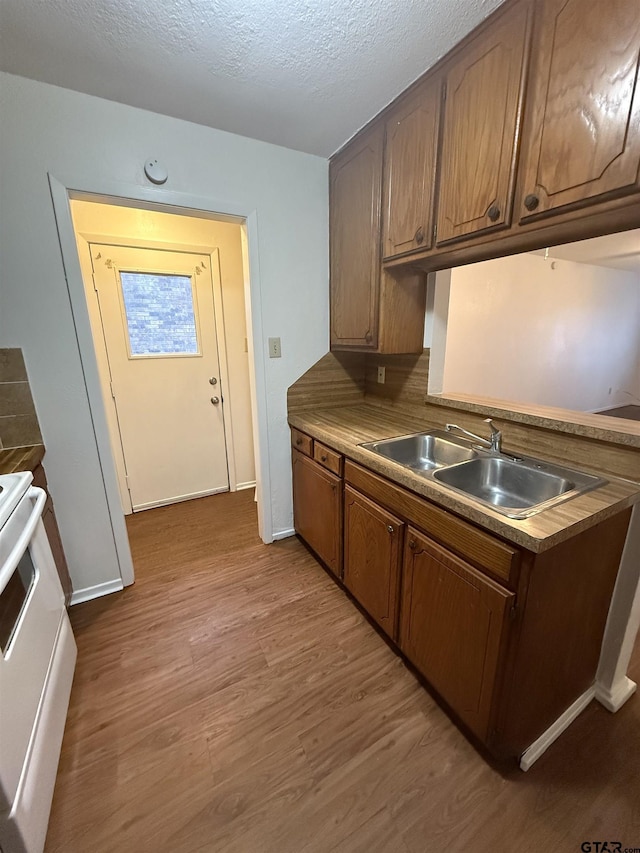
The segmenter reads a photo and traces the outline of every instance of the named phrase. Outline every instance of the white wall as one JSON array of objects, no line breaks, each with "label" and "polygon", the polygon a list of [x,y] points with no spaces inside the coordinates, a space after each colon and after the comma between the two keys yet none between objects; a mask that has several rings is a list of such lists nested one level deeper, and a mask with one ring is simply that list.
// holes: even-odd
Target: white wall
[{"label": "white wall", "polygon": [[[632,380],[630,384],[631,388],[629,395],[625,401],[630,404],[640,405],[640,353],[639,351],[636,365],[635,376],[635,381]],[[640,305],[639,303],[638,312],[638,318],[637,320],[638,328],[640,328]],[[640,291],[640,276],[637,276],[638,287]]]},{"label": "white wall", "polygon": [[[112,205],[73,200],[71,204],[73,220],[79,240],[78,247],[85,280],[91,281],[91,261],[87,239],[122,240],[141,245],[170,247],[186,251],[213,252],[216,248],[219,254],[224,334],[223,344],[226,351],[229,386],[225,388],[225,407],[229,408],[233,439],[233,467],[237,485],[255,483],[248,352],[245,346],[247,334],[244,294],[244,277],[240,225],[232,223]],[[93,286],[88,286],[87,296],[97,347],[98,364],[106,383],[109,375],[102,338],[98,308]],[[118,468],[119,434],[112,399],[108,393],[105,403]]]},{"label": "white wall", "polygon": [[166,163],[171,176],[163,189],[219,201],[219,209],[256,211],[258,235],[257,254],[262,303],[264,340],[255,342],[266,352],[268,335],[282,337],[282,359],[265,361],[267,435],[259,437],[270,461],[273,531],[288,531],[292,525],[289,436],[286,421],[286,388],[328,350],[328,215],[327,160],[2,73],[0,82],[0,339],[3,346],[22,346],[47,451],[45,464],[75,588],[88,588],[117,578],[116,554],[60,251],[48,181],[48,171],[67,186],[92,186],[92,182],[151,189],[143,174],[143,161],[152,156]]},{"label": "white wall", "polygon": [[628,402],[636,387],[640,350],[640,281],[635,273],[561,260],[546,260],[539,255],[529,254],[498,259],[451,270],[443,393],[464,393],[588,412]]}]

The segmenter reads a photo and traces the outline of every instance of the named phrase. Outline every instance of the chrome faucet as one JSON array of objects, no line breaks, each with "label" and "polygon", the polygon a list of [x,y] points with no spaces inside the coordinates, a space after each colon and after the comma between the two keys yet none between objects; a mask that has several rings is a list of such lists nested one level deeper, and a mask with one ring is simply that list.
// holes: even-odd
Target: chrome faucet
[{"label": "chrome faucet", "polygon": [[487,418],[483,421],[489,424],[491,430],[491,434],[490,438],[485,438],[460,427],[455,424],[446,424],[445,430],[450,431],[455,430],[468,436],[488,447],[492,451],[498,453],[502,452],[501,446],[502,438],[502,433],[494,425],[491,418]]}]

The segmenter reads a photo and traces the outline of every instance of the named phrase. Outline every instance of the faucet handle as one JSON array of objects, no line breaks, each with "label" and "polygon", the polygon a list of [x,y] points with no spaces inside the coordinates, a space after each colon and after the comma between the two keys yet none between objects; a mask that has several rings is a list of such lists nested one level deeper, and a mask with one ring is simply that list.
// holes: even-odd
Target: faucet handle
[{"label": "faucet handle", "polygon": [[490,441],[491,449],[496,452],[501,453],[502,451],[501,445],[502,439],[502,433],[493,423],[492,418],[487,418],[483,421],[488,424],[491,430],[491,436]]}]

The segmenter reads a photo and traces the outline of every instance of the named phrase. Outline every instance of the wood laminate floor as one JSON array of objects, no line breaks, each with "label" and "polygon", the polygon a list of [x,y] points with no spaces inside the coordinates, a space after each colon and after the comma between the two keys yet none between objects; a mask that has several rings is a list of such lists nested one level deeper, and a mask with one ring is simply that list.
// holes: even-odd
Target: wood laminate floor
[{"label": "wood laminate floor", "polygon": [[[640,847],[640,699],[634,697],[614,716],[594,702],[528,773],[489,766],[296,538],[265,546],[258,539],[251,491],[216,496],[141,513],[128,522],[138,582],[123,592],[71,608],[79,655],[46,846],[47,853],[330,853],[527,853],[578,853],[584,841],[618,840],[625,847]],[[640,678],[637,649],[630,676]]]}]

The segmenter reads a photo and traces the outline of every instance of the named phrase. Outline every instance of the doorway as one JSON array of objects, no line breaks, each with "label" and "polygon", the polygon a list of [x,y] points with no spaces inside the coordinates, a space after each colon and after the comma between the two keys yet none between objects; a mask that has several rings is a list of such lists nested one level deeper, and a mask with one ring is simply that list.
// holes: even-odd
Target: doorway
[{"label": "doorway", "polygon": [[129,496],[123,509],[137,511],[229,490],[229,480],[223,415],[224,401],[218,350],[224,343],[224,334],[218,334],[213,297],[213,276],[211,257],[179,251],[89,243],[95,293],[109,371],[109,390],[115,407],[118,433],[112,444],[122,449],[125,476],[120,492]]},{"label": "doorway", "polygon": [[69,204],[84,288],[84,294],[108,430],[110,454],[117,476],[121,507],[124,514],[219,492],[255,488],[257,484],[253,426],[255,417],[252,386],[246,238],[241,220],[229,217],[211,218],[169,209],[130,207],[104,200],[74,198]]}]

